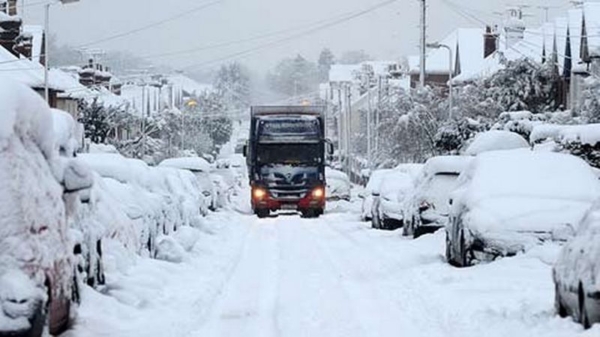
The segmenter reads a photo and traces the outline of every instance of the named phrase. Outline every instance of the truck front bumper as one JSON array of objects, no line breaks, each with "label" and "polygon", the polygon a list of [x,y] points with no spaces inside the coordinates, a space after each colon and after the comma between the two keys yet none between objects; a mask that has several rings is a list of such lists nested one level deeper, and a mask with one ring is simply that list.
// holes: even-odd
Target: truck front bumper
[{"label": "truck front bumper", "polygon": [[252,207],[254,210],[259,209],[264,209],[272,211],[283,210],[297,210],[320,209],[324,209],[325,205],[325,191],[323,186],[317,186],[312,189],[302,198],[274,198],[267,188],[259,186],[252,186]]}]

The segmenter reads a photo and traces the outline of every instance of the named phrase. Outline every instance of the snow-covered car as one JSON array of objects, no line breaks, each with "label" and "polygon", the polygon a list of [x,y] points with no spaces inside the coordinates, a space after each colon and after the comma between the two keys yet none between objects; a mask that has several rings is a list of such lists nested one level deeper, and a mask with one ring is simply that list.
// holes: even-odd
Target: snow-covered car
[{"label": "snow-covered car", "polygon": [[402,205],[412,189],[414,185],[414,181],[424,166],[421,164],[402,164],[383,176],[379,192],[373,195],[374,199],[372,209],[372,227],[376,229],[387,229],[391,230],[399,228],[404,225],[404,217],[402,209]]},{"label": "snow-covered car", "polygon": [[374,195],[378,195],[380,186],[384,176],[391,170],[389,169],[374,170],[370,175],[369,180],[364,190],[359,195],[360,198],[364,200],[362,202],[362,206],[361,217],[362,221],[372,221],[372,211],[373,207]]},{"label": "snow-covered car", "polygon": [[343,200],[350,201],[351,195],[351,184],[350,180],[346,174],[340,171],[333,169],[327,166],[325,170],[326,184],[326,198],[333,201],[338,200]]},{"label": "snow-covered car", "polygon": [[209,206],[209,209],[213,211],[217,209],[218,197],[215,186],[210,176],[211,170],[211,165],[205,159],[198,157],[183,157],[181,158],[172,158],[163,160],[159,165],[161,167],[167,167],[187,170],[193,173],[198,180],[201,189],[199,192],[202,197]]},{"label": "snow-covered car", "polygon": [[[118,154],[103,153],[101,154],[82,154],[77,157],[93,169],[99,175],[94,183],[103,189],[102,194],[112,195],[111,201],[115,198],[120,208],[134,224],[135,239],[126,240],[136,242],[136,252],[153,255],[155,239],[158,234],[172,231],[181,218],[183,204],[177,200],[172,199],[176,196],[169,188],[166,173],[150,167],[140,160],[126,158]],[[129,231],[127,229],[121,228],[117,230]],[[94,216],[105,216],[100,213]],[[97,198],[94,202],[101,202]]]},{"label": "snow-covered car", "polygon": [[410,194],[405,200],[403,207],[404,222],[403,231],[403,236],[413,236],[416,238],[428,233],[434,232],[444,227],[449,213],[449,196],[456,186],[456,182],[459,176],[473,158],[465,156],[438,156],[428,160],[416,180]]},{"label": "snow-covered car", "polygon": [[530,146],[526,139],[514,132],[499,130],[490,130],[492,131],[483,132],[476,135],[469,143],[464,152],[465,155],[474,156],[486,152],[502,150],[508,150],[524,148],[530,148]]},{"label": "snow-covered car", "polygon": [[53,118],[48,106],[40,96],[24,85],[0,77],[0,178],[0,288],[0,336],[40,336],[47,330],[50,334],[57,335],[64,331],[70,323],[73,295],[77,290],[73,260],[73,244],[68,235],[68,226],[64,194],[74,192],[78,186],[76,179],[65,173],[70,166],[68,161],[59,157],[53,131]]},{"label": "snow-covered car", "polygon": [[590,167],[582,160],[574,156],[555,153],[541,153],[524,150],[490,152],[478,155],[460,177],[457,190],[452,194],[450,217],[446,227],[446,259],[452,264],[458,266],[469,266],[476,262],[486,262],[505,256],[513,256],[545,241],[565,241],[573,236],[579,224],[589,208],[600,195],[600,186]]},{"label": "snow-covered car", "polygon": [[561,317],[572,316],[576,321],[581,323],[586,329],[595,323],[600,323],[600,203],[596,202],[579,226],[577,235],[564,246],[553,269],[553,277],[555,285],[555,305],[557,312]]},{"label": "snow-covered car", "polygon": [[65,169],[64,181],[65,189],[64,200],[70,235],[73,241],[76,266],[78,279],[93,287],[104,284],[105,280],[102,253],[103,225],[94,222],[91,216],[93,214],[95,205],[91,201],[91,193],[94,179],[91,169],[75,157],[77,151],[80,147],[79,140],[83,132],[83,127],[77,123],[69,113],[55,109],[51,109],[53,120],[53,127],[55,142],[55,151],[59,156],[59,160]]}]

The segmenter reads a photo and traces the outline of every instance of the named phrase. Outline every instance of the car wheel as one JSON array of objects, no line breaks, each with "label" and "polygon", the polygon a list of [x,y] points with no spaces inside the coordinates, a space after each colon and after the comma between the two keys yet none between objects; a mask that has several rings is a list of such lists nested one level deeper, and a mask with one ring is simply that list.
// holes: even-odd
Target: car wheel
[{"label": "car wheel", "polygon": [[446,232],[446,238],[445,243],[446,241],[445,253],[446,261],[451,264],[452,264],[451,243],[448,232],[447,234]]},{"label": "car wheel", "polygon": [[579,318],[579,322],[583,325],[584,329],[588,329],[592,327],[591,326],[585,303],[586,296],[585,295],[584,289],[582,283],[580,283],[579,286]]},{"label": "car wheel", "polygon": [[555,287],[555,308],[558,315],[562,318],[564,318],[568,316],[568,315],[567,311],[562,302],[562,300],[559,289],[559,286],[556,282]]},{"label": "car wheel", "polygon": [[466,241],[464,236],[464,232],[461,232],[460,243],[460,266],[465,267],[468,265],[468,254],[466,245]]},{"label": "car wheel", "polygon": [[270,215],[270,211],[267,209],[257,209],[255,212],[258,218],[266,218]]}]

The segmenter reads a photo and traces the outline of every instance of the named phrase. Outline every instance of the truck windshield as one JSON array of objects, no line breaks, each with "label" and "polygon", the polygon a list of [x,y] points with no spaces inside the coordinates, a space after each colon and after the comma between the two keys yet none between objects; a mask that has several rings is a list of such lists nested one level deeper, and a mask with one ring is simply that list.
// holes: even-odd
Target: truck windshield
[{"label": "truck windshield", "polygon": [[257,146],[257,156],[256,158],[259,165],[277,164],[294,165],[316,165],[321,163],[323,155],[323,150],[322,145],[317,143],[318,144],[261,144]]},{"label": "truck windshield", "polygon": [[284,117],[273,117],[260,120],[258,127],[258,141],[276,141],[280,139],[316,140],[320,139],[320,133],[319,122],[316,118],[306,117],[298,117],[294,118]]}]

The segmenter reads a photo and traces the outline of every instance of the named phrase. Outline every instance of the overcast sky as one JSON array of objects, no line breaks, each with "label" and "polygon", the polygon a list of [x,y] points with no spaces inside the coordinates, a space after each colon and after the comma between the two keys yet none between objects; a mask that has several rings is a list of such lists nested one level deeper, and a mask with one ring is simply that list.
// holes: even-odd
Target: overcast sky
[{"label": "overcast sky", "polygon": [[[223,0],[216,4],[173,21],[121,38],[97,44],[92,47],[113,50],[126,50],[142,56],[176,52],[226,42],[241,40],[268,33],[299,27],[306,27],[315,22],[331,22],[332,18],[371,7],[385,0]],[[363,49],[378,59],[398,59],[403,55],[416,54],[418,43],[419,6],[418,0],[399,0],[392,4],[350,21],[237,58],[252,67],[261,71],[269,69],[282,57],[299,54],[315,59],[322,48],[329,47],[338,55],[349,49]],[[59,42],[77,46],[122,32],[131,30],[187,12],[205,3],[219,0],[82,0],[78,3],[52,6],[51,32],[57,35]],[[482,26],[484,22],[497,23],[500,18],[493,12],[501,11],[508,5],[528,3],[531,7],[525,11],[532,16],[527,18],[529,24],[538,25],[543,19],[543,11],[535,6],[543,5],[554,6],[550,10],[550,18],[564,13],[569,7],[568,0],[523,0],[519,1],[497,0],[429,0],[429,40],[441,39],[455,28]],[[270,41],[284,38],[294,33],[288,33],[268,39],[235,44],[225,47],[208,49],[189,54],[153,59],[155,63],[169,64],[178,68],[194,66],[207,67],[206,63],[261,45]],[[43,24],[43,10],[39,0],[25,0],[25,19],[27,24]],[[465,12],[461,13],[449,6],[448,1],[459,5]]]}]

